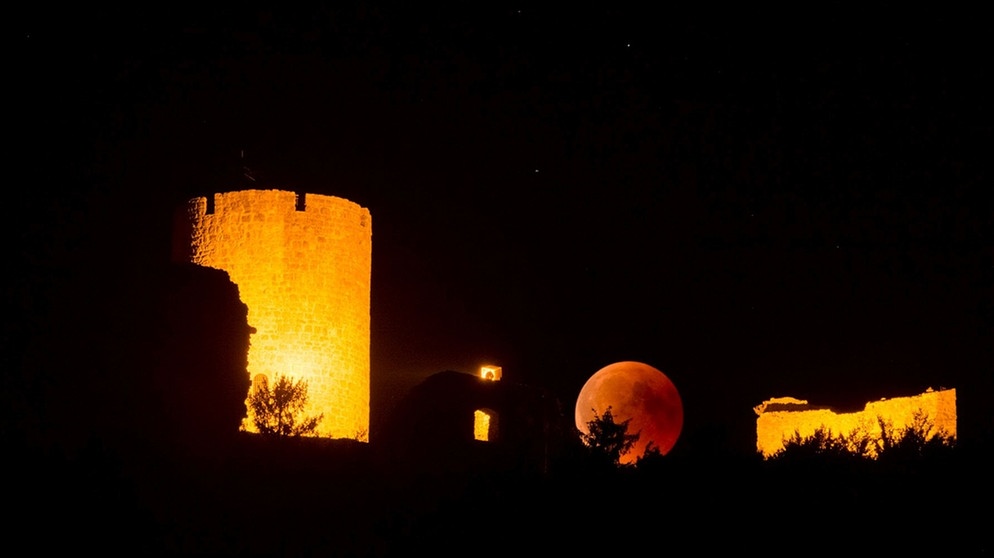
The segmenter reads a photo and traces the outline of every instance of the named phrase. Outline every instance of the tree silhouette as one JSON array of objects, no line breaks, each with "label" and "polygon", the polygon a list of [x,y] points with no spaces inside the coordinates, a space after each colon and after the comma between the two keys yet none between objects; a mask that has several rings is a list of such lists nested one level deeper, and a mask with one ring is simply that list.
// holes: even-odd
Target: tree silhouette
[{"label": "tree silhouette", "polygon": [[631,419],[616,423],[610,406],[600,416],[594,408],[594,418],[587,422],[587,433],[580,432],[581,439],[595,458],[607,461],[616,466],[618,465],[622,456],[628,453],[640,437],[640,432],[628,434],[628,426]]},{"label": "tree silhouette", "polygon": [[850,463],[872,458],[870,447],[874,443],[868,432],[860,429],[855,430],[847,435],[834,433],[829,427],[821,426],[814,431],[809,437],[802,436],[799,431],[795,431],[793,435],[785,439],[783,447],[772,456],[774,460],[784,462]]},{"label": "tree silhouette", "polygon": [[304,379],[293,380],[286,376],[279,376],[271,390],[264,376],[253,388],[248,401],[252,422],[260,433],[284,437],[311,436],[315,435],[317,426],[323,418],[323,414],[304,418],[303,413],[308,397],[308,384]]},{"label": "tree silhouette", "polygon": [[923,411],[916,411],[908,425],[902,428],[896,428],[880,415],[876,418],[880,433],[874,436],[869,430],[857,429],[847,434],[836,434],[823,425],[806,438],[797,432],[784,440],[784,446],[772,456],[775,460],[800,460],[813,458],[842,460],[863,459],[877,459],[882,461],[909,460],[921,459],[939,453],[946,452],[955,446],[955,438],[944,431],[936,428],[934,422]]},{"label": "tree silhouette", "polygon": [[919,410],[914,413],[911,422],[903,428],[896,429],[881,417],[877,417],[881,432],[881,436],[877,443],[877,451],[879,459],[893,461],[913,461],[935,456],[944,453],[955,447],[955,438],[945,431],[936,427],[934,421],[929,418],[927,414]]}]

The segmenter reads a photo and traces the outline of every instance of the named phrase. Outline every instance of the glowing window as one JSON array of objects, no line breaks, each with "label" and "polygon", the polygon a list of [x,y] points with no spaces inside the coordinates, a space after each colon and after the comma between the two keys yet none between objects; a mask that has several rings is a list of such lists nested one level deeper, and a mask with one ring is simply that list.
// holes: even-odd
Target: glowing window
[{"label": "glowing window", "polygon": [[494,411],[487,409],[479,409],[474,412],[474,439],[481,441],[493,441],[496,439],[497,425],[497,415]]},{"label": "glowing window", "polygon": [[502,368],[498,366],[486,365],[481,367],[480,374],[481,378],[492,381],[500,381],[502,374]]}]

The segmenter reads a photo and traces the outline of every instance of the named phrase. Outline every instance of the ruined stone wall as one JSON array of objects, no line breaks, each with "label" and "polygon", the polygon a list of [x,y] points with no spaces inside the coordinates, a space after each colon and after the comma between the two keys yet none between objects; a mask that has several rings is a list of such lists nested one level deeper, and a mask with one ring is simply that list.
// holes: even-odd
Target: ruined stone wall
[{"label": "ruined stone wall", "polygon": [[757,415],[757,449],[765,457],[770,457],[783,448],[784,440],[798,433],[803,437],[809,437],[819,428],[826,427],[835,435],[848,435],[855,431],[861,431],[878,438],[880,431],[878,417],[884,418],[897,432],[910,425],[916,412],[923,412],[934,425],[935,431],[940,431],[950,436],[956,437],[956,400],[955,389],[931,390],[915,396],[886,399],[867,403],[862,411],[850,413],[838,413],[827,407],[820,408],[812,407],[805,401],[787,397],[770,399],[755,408]]},{"label": "ruined stone wall", "polygon": [[309,414],[324,413],[317,433],[327,437],[366,437],[369,426],[371,219],[369,210],[343,198],[310,194],[300,201],[294,192],[271,190],[246,190],[213,195],[213,213],[208,213],[208,200],[202,196],[188,201],[178,227],[174,258],[227,271],[249,309],[248,321],[258,331],[252,336],[247,368],[252,379],[263,373],[272,382],[278,374],[305,379],[309,385]]}]

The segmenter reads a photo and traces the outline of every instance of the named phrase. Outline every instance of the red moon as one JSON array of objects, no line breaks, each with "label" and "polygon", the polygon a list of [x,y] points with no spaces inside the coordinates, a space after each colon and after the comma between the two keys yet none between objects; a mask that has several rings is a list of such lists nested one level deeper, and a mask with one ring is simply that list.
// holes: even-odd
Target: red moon
[{"label": "red moon", "polygon": [[575,420],[577,428],[587,434],[587,423],[594,419],[594,412],[602,416],[610,405],[615,423],[630,419],[628,433],[641,432],[639,439],[628,453],[621,457],[621,464],[633,463],[644,454],[646,447],[651,440],[663,454],[667,454],[677,441],[683,426],[683,404],[676,387],[668,377],[656,368],[640,362],[626,361],[611,364],[601,369],[589,378],[580,391],[575,408]]}]

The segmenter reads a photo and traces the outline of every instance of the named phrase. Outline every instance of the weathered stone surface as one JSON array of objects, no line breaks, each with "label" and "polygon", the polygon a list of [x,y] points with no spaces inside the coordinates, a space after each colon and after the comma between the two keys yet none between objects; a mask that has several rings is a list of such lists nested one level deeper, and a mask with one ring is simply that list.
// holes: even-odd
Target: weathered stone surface
[{"label": "weathered stone surface", "polygon": [[886,399],[867,403],[862,411],[850,413],[838,413],[827,407],[816,407],[809,405],[807,401],[790,397],[772,398],[753,408],[757,414],[757,450],[765,457],[770,457],[784,447],[784,440],[798,433],[803,437],[810,437],[819,428],[827,428],[835,435],[848,435],[854,432],[864,432],[872,437],[880,431],[878,419],[882,419],[896,430],[900,430],[911,425],[916,413],[923,413],[934,425],[936,431],[952,437],[956,437],[956,389],[944,389],[936,392],[930,388],[926,392],[915,396]]},{"label": "weathered stone surface", "polygon": [[190,199],[179,222],[174,258],[227,271],[249,309],[248,322],[257,329],[249,348],[248,369],[252,379],[261,374],[273,380],[279,374],[307,380],[309,387],[309,414],[324,413],[318,435],[329,437],[367,437],[369,423],[371,220],[369,210],[343,198],[309,194],[300,208],[295,192],[272,190],[246,190],[213,195],[213,213],[209,213],[206,197]]}]

